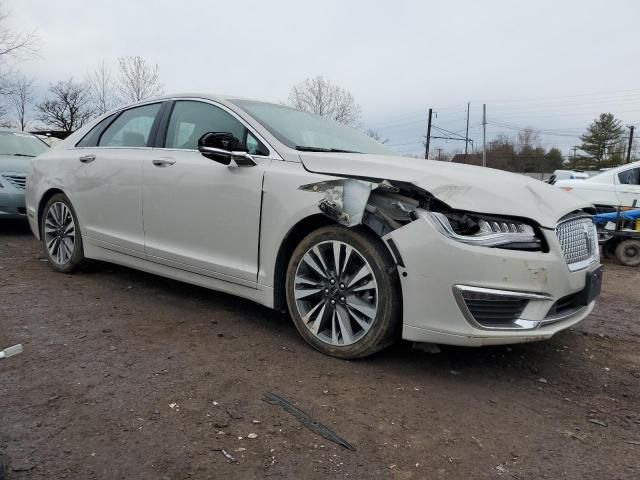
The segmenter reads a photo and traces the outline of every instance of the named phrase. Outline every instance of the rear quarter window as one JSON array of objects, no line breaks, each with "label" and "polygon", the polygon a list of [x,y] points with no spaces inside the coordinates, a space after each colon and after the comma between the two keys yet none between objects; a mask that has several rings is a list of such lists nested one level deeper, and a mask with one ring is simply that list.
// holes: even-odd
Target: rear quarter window
[{"label": "rear quarter window", "polygon": [[77,144],[76,142],[76,147],[96,147],[98,143],[100,136],[102,133],[116,116],[118,114],[113,114],[100,121],[98,124],[96,124]]}]

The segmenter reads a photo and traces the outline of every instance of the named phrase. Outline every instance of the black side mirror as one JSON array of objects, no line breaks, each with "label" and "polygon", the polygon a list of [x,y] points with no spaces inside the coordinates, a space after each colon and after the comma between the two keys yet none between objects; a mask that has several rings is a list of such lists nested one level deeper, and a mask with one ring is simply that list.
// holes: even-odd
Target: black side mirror
[{"label": "black side mirror", "polygon": [[241,141],[232,134],[228,132],[207,132],[201,136],[198,142],[198,149],[203,156],[210,159],[229,166],[233,160],[237,166],[255,166],[256,164],[252,156],[248,154],[243,146]]}]

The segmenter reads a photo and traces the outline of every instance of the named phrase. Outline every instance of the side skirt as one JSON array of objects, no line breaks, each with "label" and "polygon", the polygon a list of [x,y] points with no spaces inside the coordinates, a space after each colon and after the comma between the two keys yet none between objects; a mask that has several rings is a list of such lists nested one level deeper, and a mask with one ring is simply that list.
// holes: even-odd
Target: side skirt
[{"label": "side skirt", "polygon": [[86,258],[94,259],[116,264],[172,279],[245,298],[273,309],[273,288],[259,284],[254,288],[241,285],[157,263],[144,258],[129,255],[98,246],[89,241],[84,244],[84,254]]}]

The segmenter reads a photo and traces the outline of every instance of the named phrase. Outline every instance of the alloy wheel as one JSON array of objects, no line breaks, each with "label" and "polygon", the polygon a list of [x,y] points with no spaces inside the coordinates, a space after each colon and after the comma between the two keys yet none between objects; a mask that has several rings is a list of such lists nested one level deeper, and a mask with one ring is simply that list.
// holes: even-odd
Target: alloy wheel
[{"label": "alloy wheel", "polygon": [[44,226],[44,232],[45,242],[50,258],[58,264],[63,265],[69,262],[73,254],[75,246],[75,225],[72,214],[68,206],[61,202],[54,202],[49,208],[46,214]]},{"label": "alloy wheel", "polygon": [[298,264],[295,275],[294,292],[297,309],[305,325],[314,336],[326,343],[337,346],[351,345],[361,339],[371,328],[376,318],[378,302],[378,288],[372,268],[362,254],[352,246],[344,242],[332,240],[318,243],[307,251]]}]

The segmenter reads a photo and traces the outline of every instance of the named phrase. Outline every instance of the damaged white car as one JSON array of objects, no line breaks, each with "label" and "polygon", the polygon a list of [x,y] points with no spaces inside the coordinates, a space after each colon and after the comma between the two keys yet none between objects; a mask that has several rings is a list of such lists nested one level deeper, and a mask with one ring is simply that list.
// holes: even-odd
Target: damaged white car
[{"label": "damaged white car", "polygon": [[561,190],[523,176],[471,166],[399,157],[362,133],[324,118],[274,104],[211,95],[176,95],[150,100],[109,113],[70,136],[57,148],[35,159],[27,183],[27,212],[33,232],[42,242],[53,269],[71,273],[87,258],[107,261],[245,297],[269,307],[288,310],[301,336],[318,350],[343,359],[369,356],[400,338],[412,341],[474,346],[542,340],[584,319],[593,308],[601,283],[598,243],[589,204]]}]

